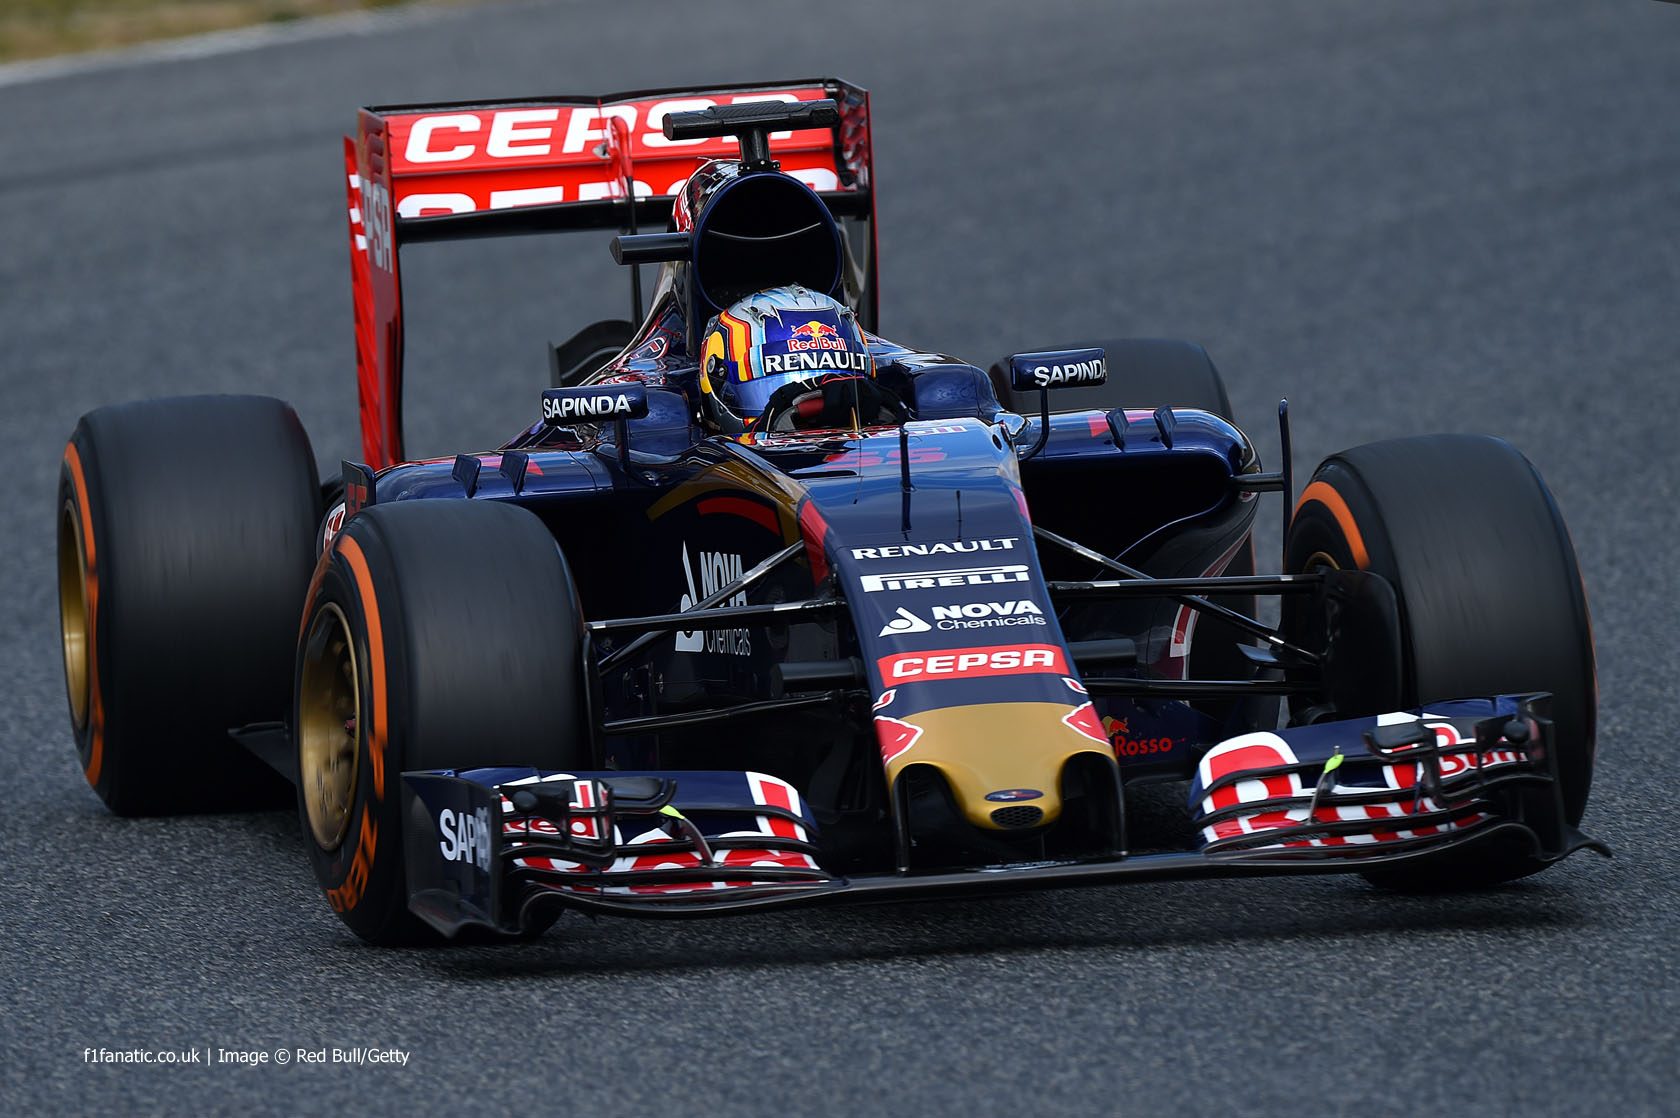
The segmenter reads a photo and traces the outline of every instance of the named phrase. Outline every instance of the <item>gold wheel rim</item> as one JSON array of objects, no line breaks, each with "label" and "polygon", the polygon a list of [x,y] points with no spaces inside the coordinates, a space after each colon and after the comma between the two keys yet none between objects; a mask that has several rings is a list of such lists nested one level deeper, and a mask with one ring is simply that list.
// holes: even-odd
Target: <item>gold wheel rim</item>
[{"label": "gold wheel rim", "polygon": [[60,516],[57,551],[62,645],[67,689],[75,728],[79,731],[86,727],[90,698],[90,647],[91,627],[88,609],[86,556],[81,529],[72,505],[67,501]]},{"label": "gold wheel rim", "polygon": [[1315,573],[1324,569],[1335,570],[1340,570],[1339,565],[1334,558],[1324,551],[1315,551],[1307,560],[1303,568],[1303,573]]},{"label": "gold wheel rim", "polygon": [[299,686],[299,775],[309,824],[316,842],[324,851],[338,848],[348,829],[359,767],[359,678],[349,627],[343,612],[334,604],[328,602],[316,615],[306,640]]}]

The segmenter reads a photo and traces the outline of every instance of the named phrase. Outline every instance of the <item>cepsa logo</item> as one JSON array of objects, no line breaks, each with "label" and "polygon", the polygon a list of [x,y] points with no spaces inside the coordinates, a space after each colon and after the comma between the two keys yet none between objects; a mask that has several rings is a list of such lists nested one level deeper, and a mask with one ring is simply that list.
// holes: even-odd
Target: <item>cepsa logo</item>
[{"label": "cepsa logo", "polygon": [[944,679],[967,679],[1042,673],[1066,674],[1067,669],[1062,650],[1056,645],[995,646],[933,653],[905,653],[884,658],[878,663],[884,682],[895,684]]},{"label": "cepsa logo", "polygon": [[[546,106],[425,115],[407,120],[408,135],[401,147],[403,161],[416,166],[398,170],[417,170],[473,161],[552,161],[556,155],[591,155],[601,158],[612,118],[623,121],[634,149],[683,155],[696,147],[719,146],[716,138],[668,139],[662,134],[665,118],[672,114],[712,108],[721,102],[718,98],[696,97],[607,106]],[[798,102],[802,96],[792,92],[750,93],[722,99],[723,104],[740,104],[773,101]],[[792,137],[792,132],[774,132],[771,141]],[[811,90],[811,97],[825,96],[822,90]]]},{"label": "cepsa logo", "polygon": [[[708,158],[732,156],[735,148],[732,136],[667,140],[661,131],[668,115],[718,106],[769,101],[797,102],[827,96],[822,88],[807,89],[646,100],[610,105],[533,105],[385,116],[393,176],[397,179],[396,215],[403,218],[623,197],[625,163],[634,168],[633,192],[640,197],[677,195],[696,166]],[[850,189],[841,183],[832,139],[819,131],[771,132],[770,140],[783,171],[817,191]]]}]

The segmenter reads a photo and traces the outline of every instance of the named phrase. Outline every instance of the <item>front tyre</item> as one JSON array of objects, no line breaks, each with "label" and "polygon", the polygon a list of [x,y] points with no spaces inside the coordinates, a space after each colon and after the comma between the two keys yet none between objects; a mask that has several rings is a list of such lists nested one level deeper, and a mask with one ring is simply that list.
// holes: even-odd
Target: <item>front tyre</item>
[{"label": "front tyre", "polygon": [[[1595,760],[1597,690],[1593,644],[1585,592],[1570,537],[1551,494],[1535,468],[1509,444],[1488,436],[1428,435],[1368,444],[1333,456],[1322,463],[1301,496],[1286,541],[1286,569],[1291,573],[1330,568],[1369,570],[1395,587],[1401,624],[1402,705],[1416,708],[1435,701],[1534,691],[1551,691],[1558,773],[1567,823],[1577,825],[1585,811]],[[1409,888],[1489,885],[1534,873],[1545,865],[1524,849],[1478,851],[1446,853],[1414,868],[1367,875],[1380,884]],[[1285,626],[1297,634],[1306,630],[1299,600],[1285,598]],[[1336,712],[1343,718],[1381,713],[1361,710]]]},{"label": "front tyre", "polygon": [[298,645],[293,727],[299,774],[297,804],[312,866],[330,905],[356,934],[371,943],[393,945],[438,939],[407,907],[400,783],[402,771],[517,766],[569,771],[591,767],[584,685],[584,629],[569,569],[552,536],[535,515],[511,505],[440,499],[372,506],[352,517],[319,560]]}]

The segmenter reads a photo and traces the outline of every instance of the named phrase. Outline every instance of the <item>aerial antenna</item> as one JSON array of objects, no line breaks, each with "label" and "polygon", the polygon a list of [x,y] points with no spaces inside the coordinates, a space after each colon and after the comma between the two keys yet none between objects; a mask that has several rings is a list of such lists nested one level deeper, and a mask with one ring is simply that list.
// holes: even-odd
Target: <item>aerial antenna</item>
[{"label": "aerial antenna", "polygon": [[769,101],[717,106],[695,111],[668,114],[664,119],[662,132],[667,139],[678,140],[734,135],[739,140],[742,171],[777,171],[780,165],[770,157],[769,132],[825,128],[832,128],[839,123],[839,108],[832,98],[815,100],[794,102]]}]

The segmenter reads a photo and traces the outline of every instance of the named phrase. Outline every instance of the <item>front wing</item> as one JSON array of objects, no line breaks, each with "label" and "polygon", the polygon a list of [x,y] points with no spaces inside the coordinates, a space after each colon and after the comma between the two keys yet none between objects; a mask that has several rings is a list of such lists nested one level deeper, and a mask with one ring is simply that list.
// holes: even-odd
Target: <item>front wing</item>
[{"label": "front wing", "polygon": [[445,935],[475,925],[513,934],[531,927],[555,907],[650,917],[691,917],[797,905],[868,902],[934,895],[973,895],[1140,879],[1186,879],[1260,874],[1359,871],[1434,858],[1447,850],[1472,859],[1474,845],[1522,842],[1544,863],[1585,848],[1610,850],[1566,823],[1559,791],[1548,695],[1525,695],[1436,703],[1426,709],[1236,737],[1208,751],[1191,786],[1189,808],[1201,842],[1195,851],[1130,855],[1121,848],[1102,858],[981,866],[946,871],[842,875],[825,869],[819,827],[796,788],[774,777],[751,772],[561,773],[516,768],[404,773],[405,847],[411,909]]}]

